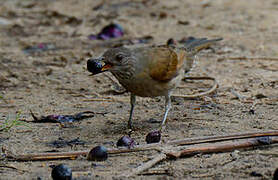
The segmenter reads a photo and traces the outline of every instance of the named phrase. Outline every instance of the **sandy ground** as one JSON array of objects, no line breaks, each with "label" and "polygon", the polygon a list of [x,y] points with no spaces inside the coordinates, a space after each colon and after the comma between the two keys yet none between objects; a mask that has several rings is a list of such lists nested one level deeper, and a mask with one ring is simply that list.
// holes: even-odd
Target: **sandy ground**
[{"label": "sandy ground", "polygon": [[[28,127],[21,125],[15,126],[8,131],[2,131],[0,135],[0,146],[19,154],[53,151],[87,150],[96,145],[103,145],[113,147],[118,138],[126,134],[129,105],[129,93],[117,95],[111,91],[111,80],[104,73],[90,78],[86,68],[86,58],[99,55],[109,47],[104,46],[101,41],[88,39],[88,35],[99,32],[104,26],[112,22],[122,24],[126,37],[153,36],[152,44],[163,44],[170,38],[181,39],[188,36],[213,38],[222,36],[224,40],[199,54],[194,68],[188,76],[208,76],[215,77],[219,83],[219,87],[215,93],[205,97],[191,100],[177,99],[173,102],[173,107],[168,117],[168,123],[163,137],[164,141],[184,138],[235,133],[278,129],[278,64],[277,60],[230,60],[224,57],[278,57],[278,2],[274,0],[263,1],[259,0],[247,1],[236,0],[230,1],[221,0],[209,1],[180,0],[164,1],[153,0],[147,1],[117,1],[61,0],[57,1],[49,0],[1,0],[0,5],[0,121],[2,125],[7,118],[11,120],[16,119],[16,114],[21,113],[20,119],[31,121],[30,109],[38,115],[59,114],[72,114],[88,110],[104,114],[98,114],[93,117],[74,124],[70,127],[63,128],[57,124],[41,124],[27,123]],[[278,166],[277,145],[270,148],[262,148],[246,151],[202,155],[162,162],[134,179],[271,179],[273,172]],[[27,162],[0,161],[0,179],[50,179],[51,165],[64,163],[71,167],[75,179],[111,179],[138,166],[152,157],[155,152],[142,152],[123,155],[111,156],[107,161],[92,163],[83,158],[75,160]],[[160,124],[148,122],[151,117],[159,121],[162,117],[164,103],[163,98],[138,98],[134,116],[135,131],[132,137],[140,144],[145,144],[145,135],[151,130],[156,128]],[[188,94],[206,89],[210,86],[209,82],[198,82],[184,83],[188,88],[180,89],[179,93]],[[70,140],[77,139],[87,142],[83,145],[59,147],[52,147],[49,143],[59,139]],[[35,46],[41,43],[46,43],[55,49],[39,52],[28,52],[22,50],[27,47]],[[117,98],[116,102],[98,101],[88,101],[94,98],[100,98],[99,95]],[[244,99],[239,101],[235,94]],[[254,114],[250,113],[250,109],[254,109]],[[254,176],[253,170],[258,176]]]}]

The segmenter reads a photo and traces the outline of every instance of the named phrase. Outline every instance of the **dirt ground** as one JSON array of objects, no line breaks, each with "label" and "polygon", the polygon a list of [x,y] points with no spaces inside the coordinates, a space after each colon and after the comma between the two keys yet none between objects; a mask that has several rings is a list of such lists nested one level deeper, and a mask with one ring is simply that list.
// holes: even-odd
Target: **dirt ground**
[{"label": "dirt ground", "polygon": [[[164,141],[184,138],[278,129],[278,61],[278,0],[263,1],[259,0],[247,1],[237,0],[229,1],[221,0],[209,1],[182,0],[160,1],[156,0],[144,1],[128,1],[52,0],[1,0],[0,5],[0,119],[2,128],[6,119],[13,120],[20,114],[19,120],[31,121],[30,109],[37,115],[60,114],[72,114],[88,110],[101,113],[65,128],[53,123],[40,124],[30,123],[14,126],[9,130],[0,132],[0,146],[19,154],[59,151],[87,150],[96,145],[103,145],[114,148],[116,140],[127,133],[127,122],[130,106],[128,93],[116,95],[112,90],[109,72],[92,77],[86,69],[86,59],[91,56],[98,56],[109,47],[109,43],[103,44],[102,40],[89,40],[88,35],[95,34],[108,24],[114,22],[122,25],[125,31],[125,37],[134,37],[153,36],[152,44],[163,44],[170,38],[181,39],[188,36],[213,38],[222,36],[224,40],[199,54],[194,68],[188,76],[208,76],[215,77],[219,83],[219,87],[215,93],[205,97],[188,100],[178,98],[173,101],[173,107],[169,114],[167,127],[163,135]],[[278,166],[278,154],[277,145],[270,148],[262,148],[245,151],[201,155],[162,162],[140,175],[129,179],[271,179],[273,172]],[[50,179],[51,165],[64,163],[72,168],[74,179],[111,179],[138,166],[152,157],[155,152],[142,152],[111,156],[105,162],[90,162],[85,159],[26,162],[0,161],[0,179]],[[148,132],[158,127],[159,123],[150,123],[150,118],[162,120],[164,102],[163,98],[138,98],[134,114],[134,130],[133,137],[139,144],[145,144],[145,137]],[[180,89],[178,93],[191,94],[210,88],[210,82],[201,81],[183,82],[188,88]],[[57,140],[72,140],[77,138],[86,143],[82,145],[54,147],[50,143]],[[230,60],[225,57],[271,57],[276,59],[250,59]],[[115,102],[91,100],[102,98],[99,96],[115,98]],[[42,42],[48,49],[39,51],[33,47],[40,46]]]}]

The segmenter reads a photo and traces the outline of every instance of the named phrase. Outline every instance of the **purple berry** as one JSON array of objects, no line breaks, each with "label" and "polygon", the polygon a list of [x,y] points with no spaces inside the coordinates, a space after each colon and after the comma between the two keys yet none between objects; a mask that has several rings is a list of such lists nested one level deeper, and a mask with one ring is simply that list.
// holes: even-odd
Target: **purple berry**
[{"label": "purple berry", "polygon": [[97,146],[92,149],[91,150],[88,155],[87,159],[91,161],[105,161],[108,157],[107,149],[103,146]]},{"label": "purple berry", "polygon": [[135,141],[129,136],[126,135],[122,137],[117,141],[117,147],[122,147],[122,146],[126,147],[131,148],[135,146]]},{"label": "purple berry", "polygon": [[156,143],[160,142],[161,136],[161,135],[160,131],[155,130],[157,131],[152,131],[148,133],[146,137],[146,141],[148,144],[152,143]]},{"label": "purple berry", "polygon": [[56,166],[52,169],[51,176],[53,180],[72,180],[72,173],[71,169],[67,166],[63,164],[60,164]]}]

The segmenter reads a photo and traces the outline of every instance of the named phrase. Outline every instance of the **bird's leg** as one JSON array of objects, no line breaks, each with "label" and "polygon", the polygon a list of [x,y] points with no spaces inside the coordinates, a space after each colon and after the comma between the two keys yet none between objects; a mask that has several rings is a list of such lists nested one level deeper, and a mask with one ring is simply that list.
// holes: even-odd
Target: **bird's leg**
[{"label": "bird's leg", "polygon": [[131,129],[132,129],[132,120],[133,112],[136,100],[136,96],[135,95],[131,93],[130,98],[130,102],[131,106],[129,119],[128,124],[128,128]]},{"label": "bird's leg", "polygon": [[166,97],[165,95],[165,111],[163,119],[159,129],[161,132],[164,125],[166,122],[168,113],[171,108],[171,100],[170,95],[169,93]]}]

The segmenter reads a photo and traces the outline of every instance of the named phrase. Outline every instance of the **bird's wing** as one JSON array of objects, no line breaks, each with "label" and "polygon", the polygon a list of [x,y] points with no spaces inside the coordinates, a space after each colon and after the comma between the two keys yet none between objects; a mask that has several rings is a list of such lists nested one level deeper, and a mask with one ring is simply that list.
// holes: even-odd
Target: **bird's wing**
[{"label": "bird's wing", "polygon": [[201,50],[207,48],[212,44],[218,41],[220,41],[224,38],[211,39],[209,40],[206,38],[199,38],[189,37],[188,40],[185,41],[184,47],[186,51],[187,51],[189,55],[193,55],[192,56],[196,54]]},{"label": "bird's wing", "polygon": [[149,73],[152,78],[159,81],[168,81],[177,76],[179,72],[183,65],[183,61],[185,58],[185,51],[171,48],[166,46],[158,46],[156,47],[152,47],[150,51]]}]

